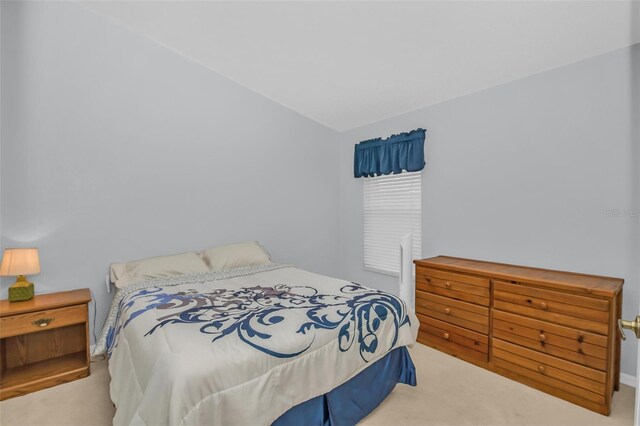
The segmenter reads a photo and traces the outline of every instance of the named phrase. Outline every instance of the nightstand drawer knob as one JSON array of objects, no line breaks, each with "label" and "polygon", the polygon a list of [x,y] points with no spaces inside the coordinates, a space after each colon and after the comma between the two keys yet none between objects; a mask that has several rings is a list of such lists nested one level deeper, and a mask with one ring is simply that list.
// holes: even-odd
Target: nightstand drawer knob
[{"label": "nightstand drawer knob", "polygon": [[444,311],[447,315],[451,314],[451,309],[447,307],[447,309],[446,307]]},{"label": "nightstand drawer knob", "polygon": [[448,281],[445,282],[445,287],[448,288],[452,287],[451,286],[451,283]]},{"label": "nightstand drawer knob", "polygon": [[447,340],[451,339],[450,338],[450,334],[445,332],[444,334],[443,332],[443,338]]},{"label": "nightstand drawer knob", "polygon": [[47,327],[53,320],[54,322],[54,318],[44,318],[33,321],[33,325],[40,327]]}]

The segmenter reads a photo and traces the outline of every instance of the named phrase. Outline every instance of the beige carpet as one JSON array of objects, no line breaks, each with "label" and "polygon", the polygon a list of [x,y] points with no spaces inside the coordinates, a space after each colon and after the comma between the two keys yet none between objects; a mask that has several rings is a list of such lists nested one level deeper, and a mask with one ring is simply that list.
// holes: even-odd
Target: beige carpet
[{"label": "beige carpet", "polygon": [[[611,417],[605,417],[507,379],[418,344],[410,351],[418,372],[418,386],[414,388],[399,384],[389,397],[369,416],[363,421],[361,425],[456,425],[574,425],[578,426],[605,425],[631,425],[633,421],[634,389],[623,384],[621,391],[615,394]],[[114,410],[109,398],[109,377],[106,360],[92,363],[92,375],[87,378],[0,403],[0,422],[3,426],[22,425],[52,425],[69,426],[110,425]]]}]

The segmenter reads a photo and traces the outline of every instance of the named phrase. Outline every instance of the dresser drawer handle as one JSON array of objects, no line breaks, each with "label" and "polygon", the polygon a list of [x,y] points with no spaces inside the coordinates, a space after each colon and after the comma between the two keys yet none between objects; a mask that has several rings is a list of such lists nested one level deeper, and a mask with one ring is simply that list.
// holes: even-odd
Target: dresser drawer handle
[{"label": "dresser drawer handle", "polygon": [[543,301],[543,302],[540,303],[540,305],[541,309],[546,310],[548,307],[547,303]]},{"label": "dresser drawer handle", "polygon": [[443,332],[443,338],[447,340],[451,339],[450,338],[450,334],[445,332],[444,334]]},{"label": "dresser drawer handle", "polygon": [[540,341],[544,342],[544,340],[545,342],[547,338],[545,334],[543,333],[542,332],[539,336]]},{"label": "dresser drawer handle", "polygon": [[42,327],[40,328],[46,327],[52,322],[54,321],[54,318],[42,318],[32,322],[32,324],[38,327]]},{"label": "dresser drawer handle", "polygon": [[448,308],[445,308],[444,312],[446,313],[444,314],[450,315],[451,313],[451,309],[447,307]]},{"label": "dresser drawer handle", "polygon": [[544,365],[539,365],[537,368],[538,372],[543,373],[545,372],[545,368]]},{"label": "dresser drawer handle", "polygon": [[452,287],[451,286],[451,283],[448,281],[445,282],[445,287],[448,288]]}]

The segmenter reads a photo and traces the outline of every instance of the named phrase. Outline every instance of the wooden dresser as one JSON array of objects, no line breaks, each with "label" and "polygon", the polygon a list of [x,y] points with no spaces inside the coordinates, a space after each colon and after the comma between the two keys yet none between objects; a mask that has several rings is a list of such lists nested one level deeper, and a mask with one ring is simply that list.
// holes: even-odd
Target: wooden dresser
[{"label": "wooden dresser", "polygon": [[90,371],[88,304],[91,299],[89,288],[63,292],[37,295],[31,300],[18,302],[0,301],[0,400],[10,398],[88,376]]},{"label": "wooden dresser", "polygon": [[549,270],[442,256],[433,258],[414,261],[416,268],[416,312],[420,321],[419,342],[599,413],[609,415],[613,391],[619,389],[620,361],[620,340],[617,329],[617,321],[621,313],[623,279]]}]

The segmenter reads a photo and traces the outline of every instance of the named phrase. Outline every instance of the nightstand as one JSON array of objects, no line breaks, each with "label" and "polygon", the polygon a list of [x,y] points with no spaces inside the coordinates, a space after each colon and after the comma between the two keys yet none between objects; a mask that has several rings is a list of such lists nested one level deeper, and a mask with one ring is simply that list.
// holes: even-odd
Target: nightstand
[{"label": "nightstand", "polygon": [[90,371],[88,304],[91,300],[89,288],[70,291],[37,295],[32,300],[11,303],[6,300],[0,300],[0,401],[88,376]]}]

